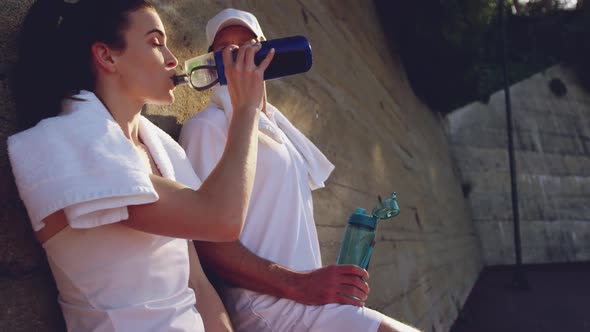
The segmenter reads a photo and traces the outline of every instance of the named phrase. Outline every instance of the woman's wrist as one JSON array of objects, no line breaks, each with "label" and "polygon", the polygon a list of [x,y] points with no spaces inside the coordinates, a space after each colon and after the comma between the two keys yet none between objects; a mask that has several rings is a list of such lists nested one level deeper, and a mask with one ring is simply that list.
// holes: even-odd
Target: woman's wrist
[{"label": "woman's wrist", "polygon": [[233,111],[234,116],[237,115],[242,115],[251,116],[256,115],[260,112],[260,108],[255,106],[245,105],[234,108],[234,113]]},{"label": "woman's wrist", "polygon": [[236,122],[236,124],[240,124],[241,127],[246,124],[250,124],[254,125],[258,123],[258,120],[260,111],[258,108],[250,106],[251,107],[243,107],[239,109],[234,109],[232,116],[232,122]]}]

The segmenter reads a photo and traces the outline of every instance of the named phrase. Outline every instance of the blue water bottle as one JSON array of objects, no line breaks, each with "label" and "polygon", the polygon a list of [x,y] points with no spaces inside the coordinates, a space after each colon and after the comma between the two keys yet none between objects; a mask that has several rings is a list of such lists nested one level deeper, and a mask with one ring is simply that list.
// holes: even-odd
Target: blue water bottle
[{"label": "blue water bottle", "polygon": [[379,196],[379,203],[373,210],[371,215],[367,215],[365,209],[359,208],[350,216],[345,231],[344,236],[337,261],[337,264],[353,264],[365,269],[368,268],[375,242],[375,234],[378,221],[384,219],[388,219],[397,216],[400,212],[397,200],[397,196],[394,192],[392,196],[383,202]]},{"label": "blue water bottle", "polygon": [[[271,49],[275,48],[275,54],[270,64],[264,74],[264,79],[269,80],[306,72],[312,67],[312,58],[311,47],[308,40],[302,36],[292,36],[283,38],[270,40],[261,42],[261,49],[255,54],[254,59],[255,64],[259,65]],[[175,85],[189,83],[195,90],[202,91],[210,88],[218,83],[223,85],[227,84],[221,50],[216,52],[212,52],[187,60],[184,65],[185,74],[179,75],[174,78]],[[234,59],[237,54],[237,50],[233,51]]]}]

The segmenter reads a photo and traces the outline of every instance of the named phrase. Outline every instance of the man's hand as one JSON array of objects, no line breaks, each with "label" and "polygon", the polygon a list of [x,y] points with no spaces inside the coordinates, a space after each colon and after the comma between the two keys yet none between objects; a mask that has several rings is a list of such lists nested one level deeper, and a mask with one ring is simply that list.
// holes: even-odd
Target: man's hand
[{"label": "man's hand", "polygon": [[369,278],[367,271],[355,265],[333,265],[307,272],[298,272],[257,256],[250,251],[238,241],[230,242],[197,242],[195,244],[200,257],[210,269],[227,282],[237,287],[248,289],[259,293],[266,294],[280,298],[286,298],[306,305],[322,305],[331,303],[348,304],[363,307],[370,289],[366,282]]},{"label": "man's hand", "polygon": [[322,305],[331,303],[348,304],[358,306],[364,306],[366,300],[369,292],[369,287],[367,283],[369,276],[367,271],[355,265],[332,265],[309,272],[302,273],[298,281],[293,286],[294,290],[293,299],[298,302],[309,305]]}]

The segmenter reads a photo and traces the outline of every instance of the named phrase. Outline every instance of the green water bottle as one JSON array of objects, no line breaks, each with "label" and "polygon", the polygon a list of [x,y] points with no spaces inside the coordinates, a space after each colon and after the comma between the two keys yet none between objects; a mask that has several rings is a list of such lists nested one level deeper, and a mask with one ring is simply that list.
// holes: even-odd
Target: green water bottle
[{"label": "green water bottle", "polygon": [[369,268],[368,267],[375,243],[375,234],[378,221],[382,219],[388,219],[397,216],[400,211],[397,201],[397,196],[394,192],[392,196],[383,202],[379,196],[379,203],[373,210],[371,215],[367,215],[365,209],[359,208],[350,216],[345,231],[337,262],[337,264],[353,264],[365,269]]},{"label": "green water bottle", "polygon": [[375,237],[375,232],[377,224],[377,219],[372,216],[366,215],[366,210],[362,208],[358,208],[349,218],[345,231],[337,263],[340,264],[353,264],[365,268],[368,266],[368,256],[372,250]]}]

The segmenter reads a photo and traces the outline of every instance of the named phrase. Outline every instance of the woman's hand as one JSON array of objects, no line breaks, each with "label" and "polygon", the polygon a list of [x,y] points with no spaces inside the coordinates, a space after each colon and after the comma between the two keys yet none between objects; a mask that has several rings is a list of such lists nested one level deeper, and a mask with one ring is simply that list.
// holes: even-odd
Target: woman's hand
[{"label": "woman's hand", "polygon": [[[264,86],[263,82],[264,72],[271,62],[275,52],[272,48],[265,58],[257,67],[254,62],[254,56],[261,48],[261,44],[253,41],[251,44],[240,46],[233,45],[223,50],[223,59],[228,86],[233,108],[235,112],[240,112],[254,109],[259,111],[263,107]],[[239,49],[235,60],[233,60],[231,52],[236,49]]]}]

